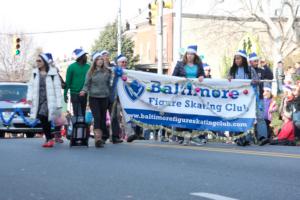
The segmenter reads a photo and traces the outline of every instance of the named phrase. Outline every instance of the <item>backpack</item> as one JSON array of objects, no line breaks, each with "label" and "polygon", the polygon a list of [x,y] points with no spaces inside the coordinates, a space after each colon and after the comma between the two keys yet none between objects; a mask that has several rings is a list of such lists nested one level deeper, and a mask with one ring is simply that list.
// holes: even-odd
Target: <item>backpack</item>
[{"label": "backpack", "polygon": [[[66,88],[66,83],[61,76],[59,72],[57,72],[61,82],[61,86],[63,90],[64,89]],[[55,78],[53,76],[52,80]],[[50,75],[52,76],[54,75]]]}]

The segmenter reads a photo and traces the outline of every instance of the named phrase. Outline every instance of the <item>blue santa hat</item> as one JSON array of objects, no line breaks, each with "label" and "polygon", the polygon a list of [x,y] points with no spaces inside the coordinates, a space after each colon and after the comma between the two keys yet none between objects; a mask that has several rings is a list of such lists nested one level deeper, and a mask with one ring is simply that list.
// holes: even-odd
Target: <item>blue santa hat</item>
[{"label": "blue santa hat", "polygon": [[266,86],[262,89],[264,89],[264,91],[268,91],[271,92],[272,90],[270,86]]},{"label": "blue santa hat", "polygon": [[247,59],[247,54],[245,50],[238,50],[238,52],[234,55],[238,55],[243,57]]},{"label": "blue santa hat", "polygon": [[283,91],[291,92],[292,91],[292,87],[289,85],[283,85]]},{"label": "blue santa hat", "polygon": [[197,54],[197,47],[198,49],[197,45],[191,45],[187,47],[186,53],[192,53]]},{"label": "blue santa hat", "polygon": [[97,57],[102,56],[101,52],[97,52],[93,53],[92,57],[92,61],[95,61]]},{"label": "blue santa hat", "polygon": [[211,69],[209,65],[207,63],[203,63],[203,68],[206,69]]},{"label": "blue santa hat", "polygon": [[103,54],[108,54],[110,53],[106,50],[104,50],[100,52],[101,56],[105,55]]},{"label": "blue santa hat", "polygon": [[51,53],[43,53],[39,55],[43,58],[43,60],[49,64],[53,62],[53,58]]},{"label": "blue santa hat", "polygon": [[252,61],[259,60],[259,58],[255,52],[251,53],[249,55],[249,61]]},{"label": "blue santa hat", "polygon": [[86,54],[88,54],[82,49],[75,49],[73,52],[73,54],[75,58],[76,59],[77,59]]},{"label": "blue santa hat", "polygon": [[122,54],[121,54],[116,58],[117,62],[127,61],[127,58]]}]

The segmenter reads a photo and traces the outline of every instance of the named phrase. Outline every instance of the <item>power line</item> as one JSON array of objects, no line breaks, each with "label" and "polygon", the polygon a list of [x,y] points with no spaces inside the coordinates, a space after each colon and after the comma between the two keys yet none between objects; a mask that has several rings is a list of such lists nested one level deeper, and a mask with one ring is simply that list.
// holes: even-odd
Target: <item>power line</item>
[{"label": "power line", "polygon": [[145,8],[140,10],[140,14],[139,12],[138,14],[134,16],[127,20],[130,21],[131,21],[137,18],[143,14],[148,8],[146,6]]},{"label": "power line", "polygon": [[[47,31],[37,32],[29,32],[19,33],[22,35],[32,35],[47,34],[60,33],[71,32],[86,31],[97,30],[101,30],[105,28],[105,26],[101,27],[86,28],[74,29],[58,30]],[[0,35],[14,35],[17,33],[8,33],[0,32]]]}]

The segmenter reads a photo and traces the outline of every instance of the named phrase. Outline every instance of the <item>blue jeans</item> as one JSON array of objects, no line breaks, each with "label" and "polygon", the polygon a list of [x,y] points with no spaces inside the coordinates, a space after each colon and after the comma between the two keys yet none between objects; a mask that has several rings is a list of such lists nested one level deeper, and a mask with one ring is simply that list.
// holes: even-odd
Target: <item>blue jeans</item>
[{"label": "blue jeans", "polygon": [[268,131],[266,123],[264,119],[264,113],[265,109],[264,107],[264,103],[263,99],[259,99],[258,103],[257,101],[256,114],[256,118],[257,122],[255,128],[256,136],[258,140],[259,140],[263,138],[268,138]]}]

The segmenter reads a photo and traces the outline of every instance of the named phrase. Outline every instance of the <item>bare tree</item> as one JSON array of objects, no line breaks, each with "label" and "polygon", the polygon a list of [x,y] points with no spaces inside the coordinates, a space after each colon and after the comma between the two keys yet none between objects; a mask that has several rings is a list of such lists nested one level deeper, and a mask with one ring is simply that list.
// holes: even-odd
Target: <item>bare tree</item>
[{"label": "bare tree", "polygon": [[[300,39],[299,35],[300,33],[299,14],[300,0],[282,0],[278,1],[264,0],[241,0],[236,2],[237,4],[240,3],[240,10],[239,8],[235,14],[233,10],[227,10],[226,13],[230,16],[234,16],[244,14],[244,18],[248,20],[252,18],[262,24],[262,31],[266,32],[272,45],[268,47],[272,51],[269,51],[274,64],[290,55],[291,54],[300,47]],[[215,7],[220,6],[225,3],[230,1],[229,0],[219,1],[215,0],[216,4]],[[273,82],[273,92],[276,96],[277,90],[277,86],[276,82]],[[273,67],[273,73],[275,74],[277,68]],[[243,28],[243,22],[239,25]],[[274,3],[278,3],[278,5],[274,5]]]},{"label": "bare tree", "polygon": [[[0,81],[27,81],[28,77],[27,73],[29,70],[29,65],[30,61],[32,58],[32,40],[31,38],[21,34],[2,34],[0,38],[0,70],[1,72]],[[16,45],[14,41],[17,37],[21,39],[20,44],[20,53],[18,56],[14,51],[15,47],[13,46]]]},{"label": "bare tree", "polygon": [[[243,13],[244,17],[249,17],[247,18],[251,17],[260,22],[265,26],[264,30],[268,33],[269,37],[273,44],[272,51],[272,57],[274,61],[278,61],[293,53],[296,49],[300,47],[300,43],[299,38],[299,26],[297,19],[300,4],[299,0],[280,0],[278,7],[274,7],[274,1],[268,0],[240,0],[239,2],[241,7],[237,10],[238,14],[231,10],[224,11],[230,16],[234,17]],[[216,2],[216,6],[221,6],[225,3],[230,1],[229,0],[219,1],[215,0]],[[239,24],[243,27],[243,22]]]},{"label": "bare tree", "polygon": [[297,31],[299,31],[299,27],[297,27],[297,17],[299,9],[299,1],[291,0],[283,0],[280,7],[275,10],[275,15],[279,18],[271,18],[270,7],[271,0],[260,0],[255,3],[253,0],[244,0],[244,4],[251,14],[253,16],[260,21],[266,25],[269,35],[272,40],[274,45],[273,50],[273,59],[280,60],[291,54],[295,50],[300,47],[299,37],[297,39]]}]

